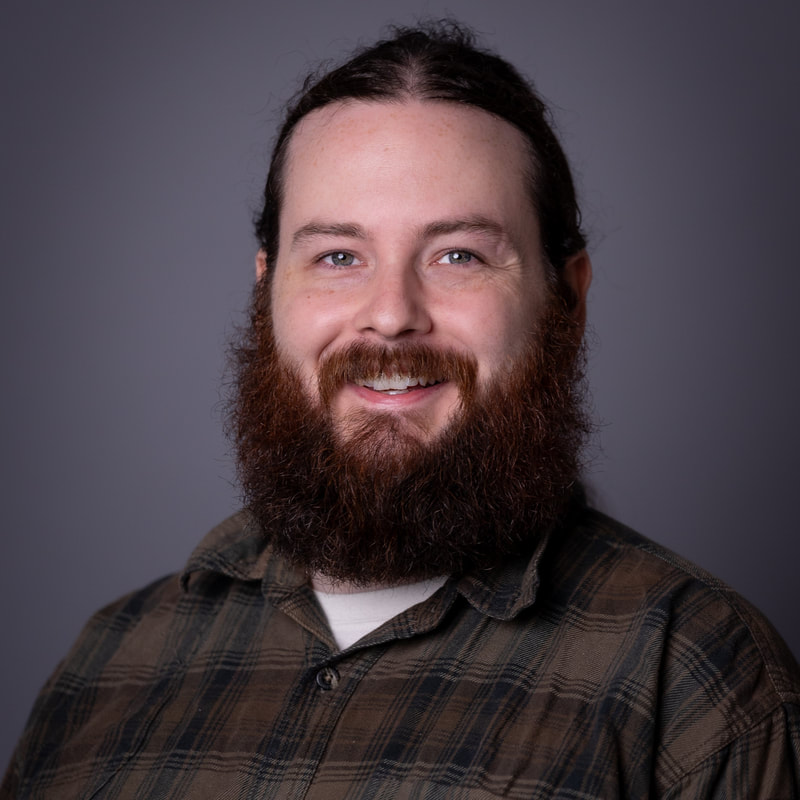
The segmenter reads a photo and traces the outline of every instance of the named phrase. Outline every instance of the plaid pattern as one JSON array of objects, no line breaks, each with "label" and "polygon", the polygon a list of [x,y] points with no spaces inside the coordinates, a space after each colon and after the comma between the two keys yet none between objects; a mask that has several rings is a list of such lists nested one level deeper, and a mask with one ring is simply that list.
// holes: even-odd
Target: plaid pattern
[{"label": "plaid pattern", "polygon": [[243,800],[251,798],[488,800],[492,798],[797,798],[800,773],[800,671],[789,651],[756,610],[714,578],[596,512],[586,510],[525,560],[449,582],[427,601],[404,612],[344,652],[337,652],[319,606],[300,576],[270,552],[240,513],[212,531],[193,555],[182,578],[168,577],[100,611],[40,695],[0,792],[0,798],[173,798]]}]

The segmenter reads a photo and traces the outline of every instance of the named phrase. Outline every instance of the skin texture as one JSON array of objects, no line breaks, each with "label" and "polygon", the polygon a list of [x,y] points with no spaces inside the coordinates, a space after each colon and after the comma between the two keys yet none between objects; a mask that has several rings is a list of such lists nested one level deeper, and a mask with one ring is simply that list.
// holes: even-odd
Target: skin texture
[{"label": "skin texture", "polygon": [[[338,103],[313,112],[301,122],[290,143],[278,254],[273,281],[273,316],[278,352],[297,367],[311,398],[319,396],[316,378],[321,360],[357,340],[393,346],[413,341],[469,355],[476,360],[479,387],[511,368],[545,301],[546,283],[537,222],[524,182],[529,159],[522,136],[514,127],[482,111],[439,102],[411,101],[404,103]],[[349,383],[332,400],[332,414],[345,432],[347,417],[357,410],[397,414],[429,438],[440,432],[459,406],[456,386],[447,382],[394,395]]]}]

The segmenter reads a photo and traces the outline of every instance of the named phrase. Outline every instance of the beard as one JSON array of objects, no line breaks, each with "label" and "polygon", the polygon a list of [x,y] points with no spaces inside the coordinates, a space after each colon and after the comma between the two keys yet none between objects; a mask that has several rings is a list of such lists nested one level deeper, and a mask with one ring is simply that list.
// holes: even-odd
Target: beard
[{"label": "beard", "polygon": [[[437,350],[421,344],[387,347],[359,343],[334,353],[319,366],[319,400],[313,400],[296,370],[278,353],[272,328],[269,278],[256,282],[250,312],[250,323],[232,349],[234,378],[228,429],[236,447],[238,474],[246,507],[273,549],[307,575],[323,574],[328,580],[362,586],[397,584],[495,567],[507,558],[529,552],[566,512],[578,486],[581,451],[591,428],[584,407],[582,330],[554,293],[514,367],[492,378],[491,385],[478,386],[475,360],[460,353]],[[461,403],[442,431],[432,435],[425,429],[423,416],[361,411],[338,423],[331,418],[331,400],[346,381],[357,383],[382,372],[433,376],[456,383]]]}]

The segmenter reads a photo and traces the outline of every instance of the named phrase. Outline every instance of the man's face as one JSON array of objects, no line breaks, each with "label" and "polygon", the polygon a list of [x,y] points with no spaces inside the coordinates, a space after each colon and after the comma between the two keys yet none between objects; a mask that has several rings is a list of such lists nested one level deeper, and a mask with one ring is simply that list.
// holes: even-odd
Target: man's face
[{"label": "man's face", "polygon": [[[569,260],[562,274],[579,302],[568,309],[561,292],[547,286],[536,217],[526,190],[528,160],[524,141],[515,128],[481,111],[436,102],[352,103],[323,108],[305,117],[292,136],[285,173],[279,249],[271,275],[256,283],[249,323],[235,347],[236,393],[230,417],[246,506],[275,549],[304,573],[359,585],[385,585],[490,566],[527,549],[561,517],[571,499],[589,426],[582,404],[582,304],[591,270],[583,252]],[[259,273],[265,277],[266,257],[259,254]]]},{"label": "man's face", "polygon": [[[376,345],[394,351],[405,346],[423,345],[434,351],[457,353],[475,365],[478,391],[510,374],[545,306],[548,293],[536,218],[527,190],[529,159],[522,135],[509,124],[479,110],[447,103],[414,101],[406,103],[338,103],[313,112],[301,121],[291,140],[285,176],[279,247],[272,284],[272,312],[276,345],[281,356],[295,368],[312,401],[320,400],[319,374],[326,360],[356,344]],[[440,374],[411,374],[401,361],[389,363],[385,375],[366,375],[337,386],[327,401],[335,429],[346,438],[348,421],[379,413],[422,440],[436,438],[460,406],[457,382]]]}]

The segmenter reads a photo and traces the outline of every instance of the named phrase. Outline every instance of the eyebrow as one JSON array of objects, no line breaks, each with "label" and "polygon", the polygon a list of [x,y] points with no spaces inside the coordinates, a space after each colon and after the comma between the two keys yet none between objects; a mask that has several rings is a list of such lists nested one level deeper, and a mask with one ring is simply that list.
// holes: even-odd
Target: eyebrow
[{"label": "eyebrow", "polygon": [[316,237],[322,236],[335,237],[339,236],[348,238],[365,240],[367,236],[363,228],[353,223],[325,223],[313,221],[300,227],[292,236],[292,246],[294,247]]},{"label": "eyebrow", "polygon": [[509,240],[508,231],[499,223],[487,217],[480,215],[475,215],[469,217],[457,219],[435,221],[422,227],[421,232],[422,238],[430,238],[462,232],[483,234],[499,240]]},{"label": "eyebrow", "polygon": [[[510,242],[510,238],[506,229],[499,223],[482,215],[474,215],[464,218],[446,219],[433,221],[422,226],[417,232],[418,238],[427,239],[462,232],[483,234],[498,241]],[[367,231],[356,223],[328,223],[321,221],[312,221],[297,229],[292,236],[292,247],[294,248],[318,237],[342,237],[360,240],[365,240],[369,238]]]}]

